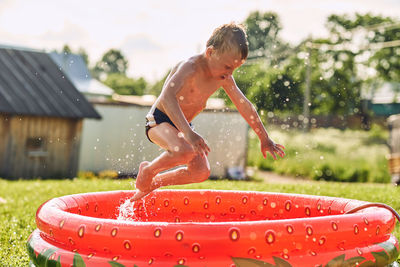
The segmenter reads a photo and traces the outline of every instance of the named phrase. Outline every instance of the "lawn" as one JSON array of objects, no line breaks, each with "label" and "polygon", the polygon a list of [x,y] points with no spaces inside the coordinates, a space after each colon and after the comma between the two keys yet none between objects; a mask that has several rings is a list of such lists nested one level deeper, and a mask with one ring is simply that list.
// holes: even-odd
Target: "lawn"
[{"label": "lawn", "polygon": [[[7,203],[0,203],[0,266],[28,266],[28,257],[25,247],[25,243],[30,233],[36,228],[35,221],[35,213],[40,204],[48,199],[69,194],[88,192],[127,189],[132,189],[133,185],[131,180],[82,179],[68,180],[49,180],[43,181],[39,180],[27,181],[8,181],[0,179],[1,196]],[[243,190],[264,191],[275,192],[308,194],[340,197],[364,200],[372,202],[379,202],[387,204],[399,211],[400,209],[400,188],[387,184],[353,183],[350,187],[348,183],[328,182],[319,182],[288,184],[270,184],[258,181],[231,181],[224,180],[220,181],[207,181],[200,184],[195,184],[184,186],[176,186],[171,188],[184,188]],[[395,232],[396,237],[400,239],[400,228],[397,224]]]},{"label": "lawn", "polygon": [[282,174],[305,177],[309,179],[318,180],[349,182],[366,182],[387,183],[391,181],[386,156],[390,153],[387,145],[389,133],[387,129],[374,124],[370,131],[355,130],[323,129],[325,128],[312,129],[308,134],[299,130],[284,130],[277,128],[269,127],[269,135],[277,142],[285,145],[286,156],[284,160],[274,161],[268,161],[264,160],[259,150],[259,142],[254,133],[250,131],[248,159],[248,165]]}]

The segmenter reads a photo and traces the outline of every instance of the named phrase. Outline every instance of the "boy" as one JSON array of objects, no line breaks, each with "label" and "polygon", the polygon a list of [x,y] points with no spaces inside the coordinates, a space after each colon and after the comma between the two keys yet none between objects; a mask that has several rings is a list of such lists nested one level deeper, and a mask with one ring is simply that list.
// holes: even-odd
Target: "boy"
[{"label": "boy", "polygon": [[[210,149],[204,139],[192,129],[190,122],[205,108],[207,100],[218,88],[222,87],[235,105],[242,116],[259,137],[261,144],[261,151],[265,159],[268,151],[276,159],[275,152],[282,157],[284,156],[283,146],[275,143],[270,139],[254,107],[238,88],[231,73],[245,62],[248,54],[248,46],[245,32],[242,26],[234,23],[230,23],[221,26],[215,30],[208,41],[205,52],[194,56],[180,63],[172,69],[165,82],[161,93],[146,117],[146,134],[150,141],[167,150],[151,162],[144,162],[140,163],[136,184],[137,191],[130,201],[136,201],[160,186],[185,184],[205,181],[209,177],[210,167],[207,158]],[[182,165],[186,166],[171,170],[170,169]]]}]

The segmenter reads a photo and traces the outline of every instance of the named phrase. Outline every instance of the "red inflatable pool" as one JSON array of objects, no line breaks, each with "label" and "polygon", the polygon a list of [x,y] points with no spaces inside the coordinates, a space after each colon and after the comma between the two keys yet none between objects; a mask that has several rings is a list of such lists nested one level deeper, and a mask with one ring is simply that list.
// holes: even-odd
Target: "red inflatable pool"
[{"label": "red inflatable pool", "polygon": [[37,228],[28,239],[27,248],[33,266],[175,266],[230,266],[283,266],[287,267],[338,266],[385,266],[393,263],[398,257],[399,243],[392,233],[396,223],[395,216],[387,209],[376,207],[365,208],[350,214],[344,213],[369,203],[348,199],[303,195],[240,191],[187,190],[158,190],[147,196],[143,201],[135,202],[130,211],[123,213],[120,207],[125,207],[135,191],[113,191],[72,195],[56,198],[46,202],[37,211],[36,218]]}]

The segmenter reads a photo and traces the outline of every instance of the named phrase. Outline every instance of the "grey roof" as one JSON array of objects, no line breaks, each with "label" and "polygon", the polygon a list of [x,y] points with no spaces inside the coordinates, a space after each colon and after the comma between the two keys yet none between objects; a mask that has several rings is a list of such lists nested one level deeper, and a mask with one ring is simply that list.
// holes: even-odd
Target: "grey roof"
[{"label": "grey roof", "polygon": [[21,49],[6,47],[0,47],[0,113],[24,115],[44,116],[74,118],[101,118],[95,109],[77,89],[54,62],[48,54],[38,51]]},{"label": "grey roof", "polygon": [[49,55],[74,84],[79,91],[85,94],[90,95],[96,95],[111,96],[114,91],[110,88],[95,79],[93,79],[82,57],[79,55],[67,53],[61,53],[53,52]]}]

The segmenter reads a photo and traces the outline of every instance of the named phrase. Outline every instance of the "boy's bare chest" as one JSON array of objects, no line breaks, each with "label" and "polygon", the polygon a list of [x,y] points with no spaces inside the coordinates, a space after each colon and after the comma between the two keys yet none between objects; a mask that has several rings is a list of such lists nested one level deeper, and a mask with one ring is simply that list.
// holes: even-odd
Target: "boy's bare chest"
[{"label": "boy's bare chest", "polygon": [[185,100],[184,102],[193,104],[196,103],[203,105],[200,103],[207,101],[207,100],[220,86],[219,82],[214,81],[210,81],[194,80],[192,83],[188,84],[179,92],[178,96],[181,100]]}]

